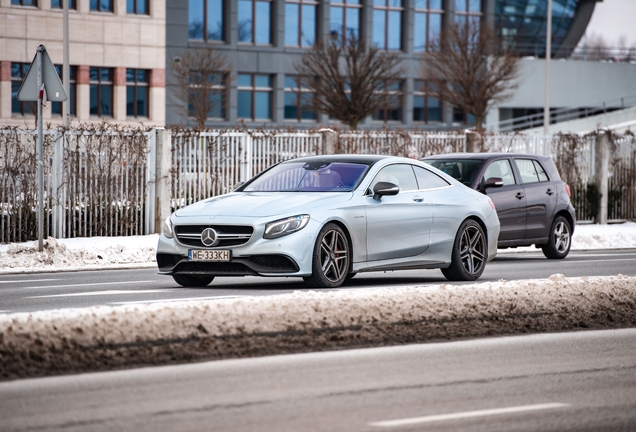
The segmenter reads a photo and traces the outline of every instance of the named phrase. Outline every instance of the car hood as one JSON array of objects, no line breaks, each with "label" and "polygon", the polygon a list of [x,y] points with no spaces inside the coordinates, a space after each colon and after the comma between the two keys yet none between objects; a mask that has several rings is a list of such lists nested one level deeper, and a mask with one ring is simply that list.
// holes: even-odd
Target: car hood
[{"label": "car hood", "polygon": [[349,192],[304,193],[292,192],[236,192],[200,201],[176,211],[175,216],[180,217],[213,216],[223,216],[260,217],[296,213],[310,213],[312,209],[317,208],[324,210],[332,206],[350,200],[353,194]]}]

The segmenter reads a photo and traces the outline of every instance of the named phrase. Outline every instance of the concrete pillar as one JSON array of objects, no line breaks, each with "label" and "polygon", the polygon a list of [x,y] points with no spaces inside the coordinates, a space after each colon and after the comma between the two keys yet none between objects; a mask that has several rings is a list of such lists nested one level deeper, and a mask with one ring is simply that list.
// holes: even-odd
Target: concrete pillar
[{"label": "concrete pillar", "polygon": [[172,158],[171,133],[170,129],[158,128],[155,129],[156,139],[156,158],[155,181],[155,201],[156,205],[155,218],[155,233],[161,233],[163,221],[171,214],[171,178]]},{"label": "concrete pillar", "polygon": [[481,152],[481,136],[479,133],[472,131],[466,131],[466,152],[470,153]]},{"label": "concrete pillar", "polygon": [[333,130],[329,129],[321,129],[322,135],[322,155],[329,155],[334,154],[338,151],[338,147],[339,133]]},{"label": "concrete pillar", "polygon": [[85,65],[77,65],[76,80],[76,115],[79,121],[88,121],[90,118],[90,95],[89,72],[89,66]]},{"label": "concrete pillar", "polygon": [[120,122],[126,120],[127,116],[126,109],[127,109],[126,92],[126,68],[122,67],[114,68],[113,85],[113,119]]},{"label": "concrete pillar", "polygon": [[11,105],[12,101],[11,80],[11,61],[0,61],[0,118],[5,119],[11,119]]},{"label": "concrete pillar", "polygon": [[608,184],[609,154],[609,134],[600,130],[596,138],[595,149],[595,182],[599,192],[600,200],[596,222],[600,224],[607,224],[608,200]]}]

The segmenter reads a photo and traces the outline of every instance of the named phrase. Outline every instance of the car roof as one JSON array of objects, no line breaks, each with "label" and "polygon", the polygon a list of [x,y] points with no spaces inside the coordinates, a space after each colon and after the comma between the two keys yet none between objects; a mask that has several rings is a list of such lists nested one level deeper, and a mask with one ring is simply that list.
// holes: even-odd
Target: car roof
[{"label": "car roof", "polygon": [[325,155],[307,156],[289,160],[285,162],[315,162],[319,161],[330,162],[353,163],[359,163],[368,165],[372,165],[379,161],[384,159],[393,158],[393,156],[360,154],[341,154],[339,155]]},{"label": "car roof", "polygon": [[486,152],[482,153],[455,153],[441,154],[425,157],[420,160],[451,159],[457,160],[460,159],[467,159],[486,160],[503,157],[520,157],[518,158],[526,157],[524,158],[530,157],[535,158],[541,160],[550,159],[550,157],[533,154],[521,153],[491,152]]}]

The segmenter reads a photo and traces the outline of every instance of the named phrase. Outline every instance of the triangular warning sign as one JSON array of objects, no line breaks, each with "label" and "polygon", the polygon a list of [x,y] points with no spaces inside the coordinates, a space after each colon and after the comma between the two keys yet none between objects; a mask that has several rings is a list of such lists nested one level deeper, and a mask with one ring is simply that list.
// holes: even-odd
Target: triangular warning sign
[{"label": "triangular warning sign", "polygon": [[[39,45],[38,49],[42,48],[42,79],[46,93],[47,100],[56,102],[67,101],[67,96],[62,83],[48,54],[43,45]],[[23,81],[17,94],[17,99],[21,101],[37,101],[38,97],[39,89],[37,85],[37,52]]]}]

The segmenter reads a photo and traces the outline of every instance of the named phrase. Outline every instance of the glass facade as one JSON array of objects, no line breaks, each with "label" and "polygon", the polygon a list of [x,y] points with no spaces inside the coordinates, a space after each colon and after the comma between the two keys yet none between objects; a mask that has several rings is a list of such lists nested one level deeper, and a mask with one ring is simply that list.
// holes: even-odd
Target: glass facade
[{"label": "glass facade", "polygon": [[199,40],[221,41],[225,40],[224,11],[224,0],[189,0],[188,5],[188,31],[190,39]]},{"label": "glass facade", "polygon": [[37,0],[11,0],[11,4],[13,5],[30,6],[37,6]]},{"label": "glass facade", "polygon": [[317,2],[305,0],[286,1],[285,8],[285,45],[290,46],[310,46],[314,45],[316,39],[317,21]]},{"label": "glass facade", "polygon": [[149,15],[149,0],[127,0],[127,14],[132,14]]},{"label": "glass facade", "polygon": [[89,84],[90,94],[90,115],[94,115],[102,117],[111,117],[113,114],[113,68],[97,67],[90,67],[89,72],[90,86]]},{"label": "glass facade", "polygon": [[413,39],[414,41],[414,51],[420,52],[429,50],[432,42],[438,38],[442,28],[443,11],[442,6],[442,0],[415,0],[414,21]]},{"label": "glass facade", "polygon": [[[76,115],[76,66],[69,66],[69,93],[68,98],[66,102],[70,103],[69,112],[70,115]],[[63,107],[62,102],[52,102],[51,109],[51,114],[62,116],[63,114]],[[55,65],[56,70],[60,78],[63,79],[63,69],[62,65]]]},{"label": "glass facade", "polygon": [[[495,13],[496,23],[501,35],[509,46],[513,47],[515,51],[522,55],[533,56],[545,56],[546,39],[547,5],[547,0],[497,0],[495,4]],[[581,0],[553,0],[552,7],[552,46],[554,52],[561,45],[567,33],[571,28],[577,8]],[[567,52],[571,52],[575,47],[565,47]]]},{"label": "glass facade", "polygon": [[331,2],[330,13],[330,31],[331,35],[336,36],[346,35],[348,37],[360,38],[360,18],[362,5],[361,4],[361,0],[336,0]]},{"label": "glass facade", "polygon": [[237,117],[250,120],[268,120],[272,118],[272,104],[273,100],[272,95],[273,91],[272,84],[272,77],[269,75],[253,74],[239,74],[237,80],[238,98]]},{"label": "glass facade", "polygon": [[403,10],[403,0],[374,0],[373,5],[373,43],[379,48],[383,50],[402,50],[402,32]]},{"label": "glass facade", "polygon": [[403,85],[401,82],[397,82],[385,87],[384,93],[385,97],[385,107],[379,110],[372,116],[373,120],[386,122],[393,121],[403,121],[403,90],[402,92]]},{"label": "glass facade", "polygon": [[132,117],[148,117],[149,109],[149,79],[150,73],[148,70],[140,69],[126,69],[126,96],[127,110],[126,115]]},{"label": "glass facade", "polygon": [[454,0],[455,12],[455,23],[459,25],[465,25],[469,23],[476,28],[481,20],[481,12],[482,4],[481,0]]},{"label": "glass facade", "polygon": [[299,83],[298,76],[285,76],[285,83],[284,118],[287,120],[295,120],[299,121],[306,120],[316,120],[317,116],[315,112],[309,106],[309,102],[311,98],[311,90],[304,88],[300,88]]},{"label": "glass facade", "polygon": [[252,0],[238,0],[238,42],[258,44],[272,44],[271,22],[272,18],[272,1]]},{"label": "glass facade", "polygon": [[17,99],[17,94],[21,86],[22,81],[25,78],[30,67],[30,63],[19,63],[11,62],[11,78],[12,100],[12,113],[21,115],[30,114],[35,114],[37,109],[36,102],[22,102]]},{"label": "glass facade", "polygon": [[109,12],[113,12],[114,10],[114,5],[113,7],[114,0],[90,0],[90,10],[92,11]]},{"label": "glass facade", "polygon": [[423,122],[427,123],[432,122],[442,122],[442,105],[440,100],[429,96],[426,94],[427,83],[421,80],[416,80],[413,95],[413,122]]},{"label": "glass facade", "polygon": [[[63,7],[63,0],[51,0],[51,8],[54,9],[62,9]],[[68,0],[68,8],[71,9],[75,10],[76,8],[76,0]]]}]

